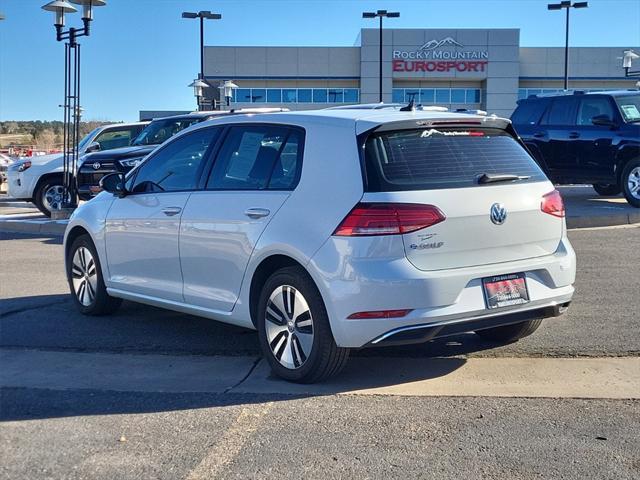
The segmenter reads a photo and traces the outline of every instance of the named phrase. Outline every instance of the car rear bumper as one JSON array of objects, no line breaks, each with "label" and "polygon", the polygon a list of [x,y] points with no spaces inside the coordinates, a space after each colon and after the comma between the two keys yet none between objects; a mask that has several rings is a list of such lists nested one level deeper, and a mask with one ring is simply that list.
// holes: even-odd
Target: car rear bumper
[{"label": "car rear bumper", "polygon": [[[563,238],[555,254],[522,260],[446,270],[424,271],[418,270],[406,259],[401,239],[358,239],[357,243],[333,237],[313,257],[309,269],[324,299],[336,343],[341,347],[359,348],[365,346],[387,344],[414,343],[436,337],[523,321],[527,319],[556,316],[556,310],[570,302],[574,293],[575,267],[575,254],[567,238]],[[483,278],[511,273],[524,273],[530,299],[529,303],[496,309],[487,309],[482,283]],[[400,318],[350,319],[350,315],[359,312],[411,309],[410,313]]]}]

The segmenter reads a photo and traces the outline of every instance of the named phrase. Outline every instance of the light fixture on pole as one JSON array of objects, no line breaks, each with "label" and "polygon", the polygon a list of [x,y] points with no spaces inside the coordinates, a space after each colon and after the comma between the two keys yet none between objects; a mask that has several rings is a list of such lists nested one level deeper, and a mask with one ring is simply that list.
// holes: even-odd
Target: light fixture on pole
[{"label": "light fixture on pole", "polygon": [[[77,37],[90,36],[90,26],[93,19],[93,8],[106,5],[106,0],[70,0],[70,3],[63,0],[54,0],[43,6],[43,10],[53,12],[55,16],[54,24],[57,41],[65,41],[65,58],[64,69],[65,73],[64,90],[63,151],[63,183],[64,189],[61,207],[65,209],[74,209],[77,205],[77,193],[76,176],[78,156],[77,146],[80,140],[79,130],[81,110],[80,95],[80,45],[77,41]],[[64,30],[66,14],[74,13],[78,11],[71,3],[83,6],[82,18],[83,28],[70,27],[67,31]]]},{"label": "light fixture on pole", "polygon": [[571,8],[588,8],[588,2],[581,2],[561,1],[560,3],[547,5],[548,10],[560,10],[565,9],[566,13],[565,46],[564,71],[564,90],[568,90],[568,65],[569,31],[569,13]]},{"label": "light fixture on pole", "polygon": [[[199,19],[200,27],[200,71],[197,77],[204,82],[206,82],[204,75],[204,20],[220,20],[223,16],[217,13],[213,13],[209,11],[201,11],[197,12],[182,12],[182,18],[191,19]],[[199,103],[199,109],[203,104],[204,103]],[[210,85],[205,84],[205,88]]]},{"label": "light fixture on pole", "polygon": [[632,71],[631,70],[632,65],[632,61],[640,58],[640,55],[636,54],[633,50],[625,50],[622,57],[623,63],[623,68],[625,72],[625,77],[640,77],[640,70]]},{"label": "light fixture on pole", "polygon": [[203,106],[204,88],[208,87],[209,85],[199,78],[196,78],[192,83],[188,85],[188,86],[193,88],[194,92],[194,96],[195,96],[197,100],[198,110],[204,110]]},{"label": "light fixture on pole", "polygon": [[363,12],[362,15],[363,18],[374,18],[379,17],[379,102],[383,102],[382,83],[382,69],[383,60],[382,62],[383,52],[383,17],[392,18],[398,18],[401,14],[398,12],[389,12],[386,10],[378,10],[375,12]]},{"label": "light fixture on pole", "polygon": [[227,81],[222,82],[219,87],[221,99],[224,98],[226,106],[230,106],[230,103],[233,96],[233,91],[239,87],[234,83],[230,80],[225,80]]}]

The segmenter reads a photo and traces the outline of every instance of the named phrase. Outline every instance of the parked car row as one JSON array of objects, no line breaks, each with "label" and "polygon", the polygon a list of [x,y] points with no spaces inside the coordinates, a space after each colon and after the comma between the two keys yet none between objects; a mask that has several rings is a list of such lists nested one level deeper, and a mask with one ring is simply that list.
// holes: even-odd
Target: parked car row
[{"label": "parked car row", "polygon": [[86,315],[104,315],[116,311],[123,298],[255,329],[265,357],[276,375],[297,382],[318,382],[338,373],[346,364],[350,350],[370,346],[403,345],[470,331],[496,342],[513,342],[534,332],[544,318],[559,316],[567,309],[574,293],[575,255],[567,237],[562,198],[526,149],[508,120],[466,113],[450,113],[406,108],[348,109],[222,116],[190,126],[162,143],[126,174],[119,171],[101,178],[102,193],[80,206],[68,223],[64,241],[67,278],[75,306]]},{"label": "parked car row", "polygon": [[[45,215],[50,216],[53,209],[59,209],[63,201],[63,157],[60,153],[18,159],[12,164],[7,172],[8,192],[9,196],[31,202]],[[141,132],[148,122],[138,122],[134,123],[122,123],[98,127],[85,136],[78,144],[77,149],[79,156],[92,152],[117,148],[128,145]]]}]

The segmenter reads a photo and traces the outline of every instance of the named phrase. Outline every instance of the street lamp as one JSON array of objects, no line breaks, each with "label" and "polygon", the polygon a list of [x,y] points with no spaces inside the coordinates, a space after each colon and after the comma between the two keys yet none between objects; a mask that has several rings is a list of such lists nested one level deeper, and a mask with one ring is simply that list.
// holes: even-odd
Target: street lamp
[{"label": "street lamp", "polygon": [[[93,20],[93,8],[106,5],[106,0],[70,0],[70,3],[63,0],[54,0],[42,6],[43,10],[53,12],[55,16],[54,25],[56,32],[56,41],[65,41],[65,69],[64,92],[63,149],[64,198],[62,205],[64,209],[74,209],[77,205],[76,172],[78,157],[77,146],[79,142],[79,130],[81,114],[80,93],[80,45],[77,41],[77,37],[90,36],[90,27]],[[83,9],[82,17],[83,27],[79,28],[71,27],[65,31],[65,15],[76,12],[76,8],[72,4],[81,5]]]},{"label": "street lamp", "polygon": [[588,2],[580,2],[562,1],[557,4],[548,4],[547,6],[548,10],[559,10],[566,9],[566,32],[565,49],[564,72],[564,90],[568,90],[568,59],[569,37],[569,12],[571,8],[588,8]]},{"label": "street lamp", "polygon": [[233,90],[240,88],[230,80],[225,80],[218,88],[220,89],[221,97],[225,99],[225,105],[230,107],[230,101],[233,95]]},{"label": "street lamp", "polygon": [[194,95],[197,100],[198,110],[204,110],[203,105],[204,102],[202,101],[203,95],[203,89],[209,85],[199,78],[196,78],[192,83],[187,86],[194,88]]},{"label": "street lamp", "polygon": [[623,63],[623,67],[625,71],[625,77],[640,77],[640,70],[632,71],[630,70],[632,66],[632,61],[640,58],[640,55],[636,54],[633,50],[625,50],[622,57]]},{"label": "street lamp", "polygon": [[[200,72],[198,78],[206,82],[204,75],[204,19],[213,20],[218,20],[222,18],[222,14],[213,13],[209,11],[200,11],[198,12],[182,12],[182,18],[190,19],[194,19],[198,18],[200,22]],[[204,87],[208,87],[209,85],[205,83]],[[199,109],[201,104],[199,102]]]},{"label": "street lamp", "polygon": [[382,102],[383,101],[382,90],[382,67],[383,45],[383,17],[394,18],[398,18],[401,14],[398,12],[389,12],[386,10],[378,10],[375,12],[363,12],[362,17],[365,18],[374,18],[379,17],[379,101]]}]

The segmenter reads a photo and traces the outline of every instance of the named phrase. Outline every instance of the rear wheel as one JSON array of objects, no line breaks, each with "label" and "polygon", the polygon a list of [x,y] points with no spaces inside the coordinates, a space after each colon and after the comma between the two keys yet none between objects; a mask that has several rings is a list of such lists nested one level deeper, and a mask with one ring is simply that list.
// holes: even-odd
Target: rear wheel
[{"label": "rear wheel", "polygon": [[81,313],[88,315],[103,315],[113,313],[120,305],[122,300],[108,295],[104,282],[99,259],[94,245],[89,235],[81,235],[71,245],[66,261],[67,277],[74,303]]},{"label": "rear wheel", "polygon": [[617,195],[621,193],[621,189],[619,185],[615,184],[608,184],[598,183],[593,185],[594,190],[600,195],[603,196],[612,196]]},{"label": "rear wheel", "polygon": [[311,383],[323,380],[339,373],[347,363],[349,350],[337,346],[332,335],[324,303],[317,288],[304,269],[300,267],[288,267],[277,271],[269,277],[264,286],[259,300],[257,324],[261,348],[274,373],[286,380],[303,383]]},{"label": "rear wheel", "polygon": [[34,203],[39,210],[46,216],[50,217],[52,210],[58,210],[61,208],[64,201],[64,193],[63,176],[54,176],[46,179],[40,183],[36,190],[34,197]]},{"label": "rear wheel", "polygon": [[640,209],[640,159],[629,161],[623,170],[621,178],[622,191],[629,204]]},{"label": "rear wheel", "polygon": [[542,319],[537,319],[514,324],[475,331],[475,333],[484,339],[495,342],[504,343],[509,343],[517,341],[532,334],[538,329],[542,322]]}]

